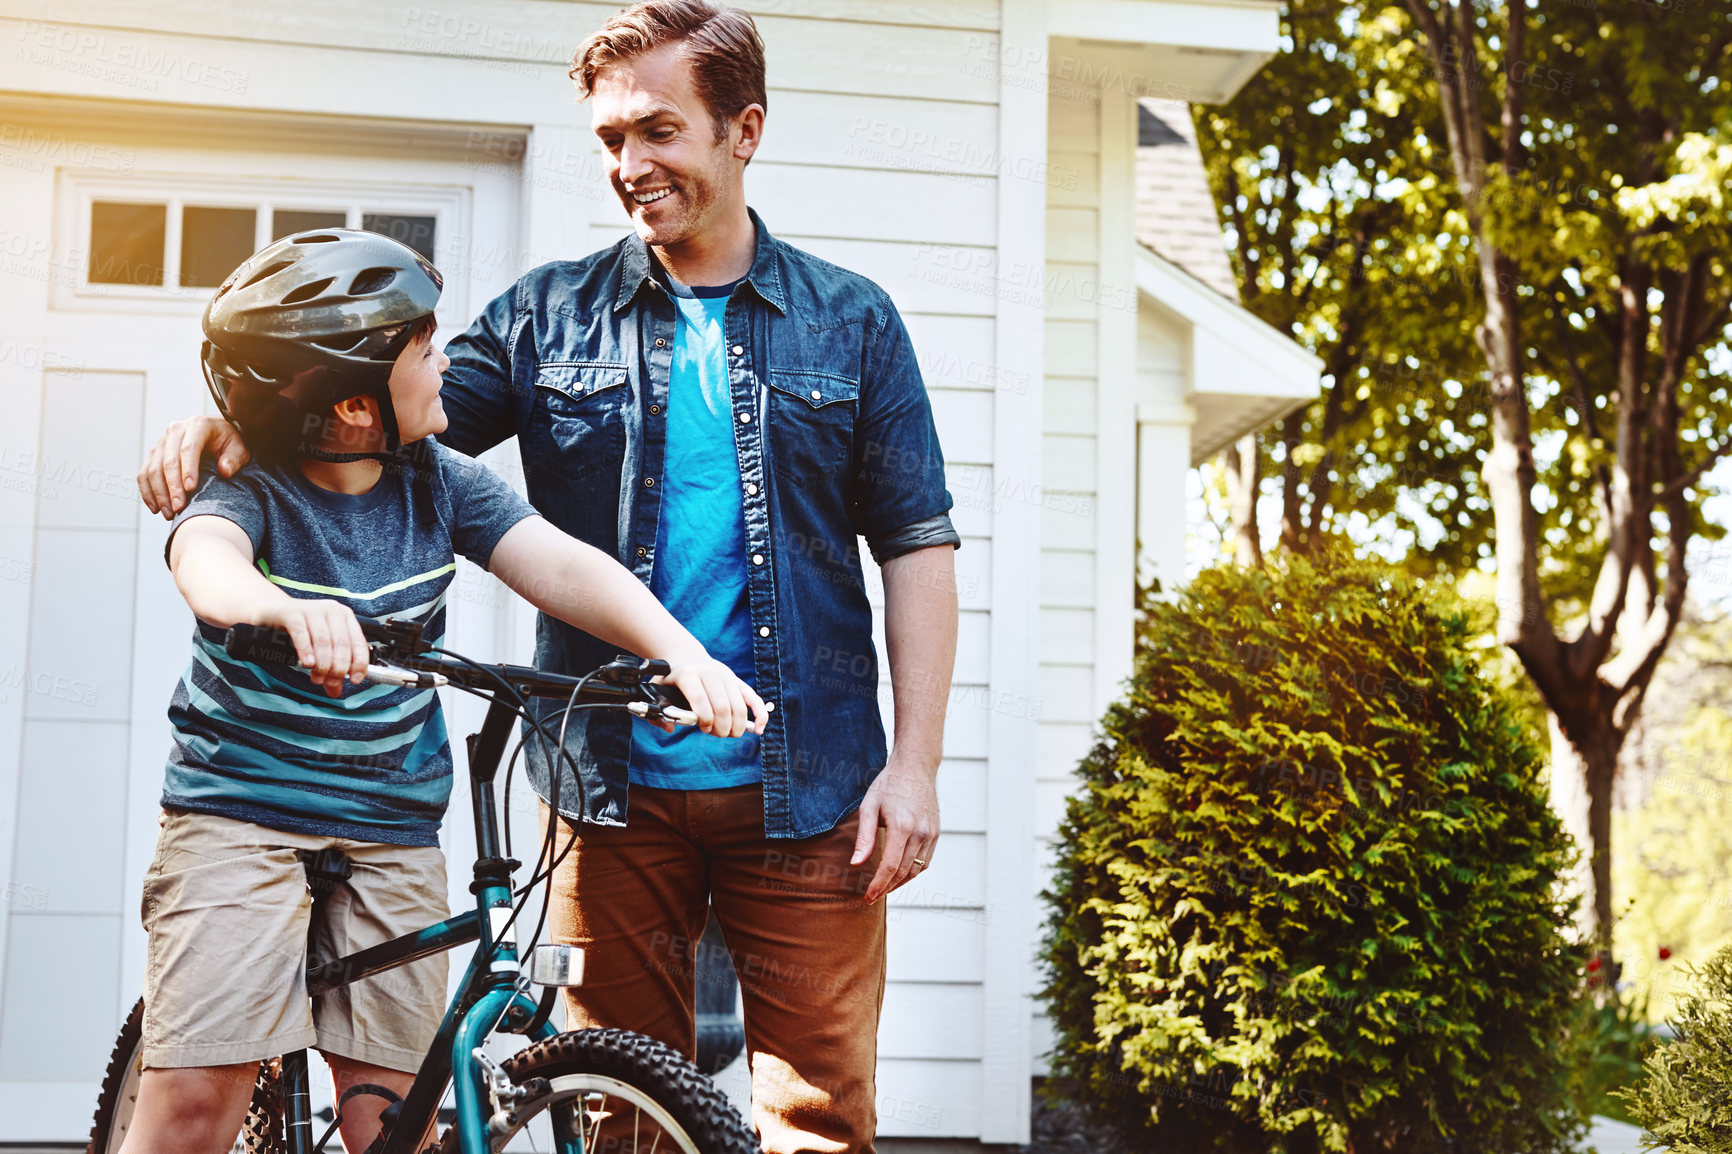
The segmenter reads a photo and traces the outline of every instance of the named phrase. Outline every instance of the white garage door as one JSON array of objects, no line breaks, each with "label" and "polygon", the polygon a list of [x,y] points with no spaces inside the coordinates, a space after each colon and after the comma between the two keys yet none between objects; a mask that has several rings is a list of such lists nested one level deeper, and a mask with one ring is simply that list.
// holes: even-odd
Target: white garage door
[{"label": "white garage door", "polygon": [[168,736],[164,712],[187,655],[191,620],[160,559],[166,525],[143,514],[132,483],[145,445],[174,417],[211,409],[198,368],[199,318],[211,290],[241,259],[272,238],[311,227],[356,226],[393,235],[431,258],[448,276],[440,311],[442,340],[466,325],[475,309],[515,277],[517,184],[512,173],[438,158],[292,155],[134,148],[141,161],[126,173],[62,171],[53,182],[54,255],[45,284],[46,320],[38,395],[0,394],[0,482],[28,519],[24,579],[29,589],[4,632],[24,639],[24,651],[0,669],[0,703],[23,703],[16,781],[0,776],[0,809],[13,808],[14,822],[0,824],[0,1141],[82,1141],[116,1026],[140,988],[144,945],[137,914],[139,884],[154,843],[156,806]]}]

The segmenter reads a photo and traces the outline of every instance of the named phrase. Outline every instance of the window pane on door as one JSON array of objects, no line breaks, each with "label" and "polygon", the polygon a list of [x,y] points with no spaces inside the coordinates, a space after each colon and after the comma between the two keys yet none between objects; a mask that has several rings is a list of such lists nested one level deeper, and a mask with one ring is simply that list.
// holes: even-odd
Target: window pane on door
[{"label": "window pane on door", "polygon": [[341,228],[346,224],[346,213],[340,210],[279,210],[273,210],[272,225],[272,239],[276,240],[295,233],[318,229]]},{"label": "window pane on door", "polygon": [[410,247],[431,262],[435,249],[435,238],[436,217],[428,216],[376,213],[365,213],[362,219],[362,229],[387,235]]},{"label": "window pane on door", "polygon": [[183,208],[181,245],[180,284],[184,287],[216,287],[253,252],[257,211],[251,208],[189,206]]},{"label": "window pane on door", "polygon": [[162,285],[166,227],[166,205],[96,201],[92,203],[92,220],[87,274],[90,284]]}]

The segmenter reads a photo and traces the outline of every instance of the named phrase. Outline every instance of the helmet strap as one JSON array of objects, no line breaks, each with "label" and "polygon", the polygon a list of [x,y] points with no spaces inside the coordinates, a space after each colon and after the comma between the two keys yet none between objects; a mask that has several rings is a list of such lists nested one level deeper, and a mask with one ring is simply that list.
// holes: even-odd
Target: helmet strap
[{"label": "helmet strap", "polygon": [[388,452],[394,453],[403,445],[388,382],[380,386],[374,394],[377,401],[386,438],[386,448]]}]

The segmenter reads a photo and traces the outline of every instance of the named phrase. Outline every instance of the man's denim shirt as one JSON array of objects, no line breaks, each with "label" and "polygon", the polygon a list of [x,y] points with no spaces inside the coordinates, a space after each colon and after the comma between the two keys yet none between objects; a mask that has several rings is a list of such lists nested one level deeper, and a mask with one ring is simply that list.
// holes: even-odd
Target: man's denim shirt
[{"label": "man's denim shirt", "polygon": [[[774,708],[761,742],[765,833],[794,839],[825,832],[855,808],[886,759],[871,620],[856,541],[862,535],[880,563],[920,547],[960,543],[949,521],[942,452],[910,339],[889,297],[876,284],[773,239],[753,212],[758,237],[753,267],[731,295],[725,326],[749,562],[747,591],[754,642],[755,688]],[[443,440],[471,455],[518,436],[530,501],[552,524],[616,557],[648,585],[655,559],[676,311],[645,244],[634,235],[584,260],[543,265],[489,304],[469,330],[449,343],[443,398],[451,425]],[[560,767],[559,809],[569,817],[617,825],[625,821],[632,718],[612,711],[573,711]],[[611,660],[616,648],[543,613],[538,620],[537,664],[578,675]],[[525,745],[531,782],[542,797],[550,796],[549,758],[533,737]],[[538,700],[531,707],[556,734],[563,703]],[[571,760],[582,778],[581,806]]]}]

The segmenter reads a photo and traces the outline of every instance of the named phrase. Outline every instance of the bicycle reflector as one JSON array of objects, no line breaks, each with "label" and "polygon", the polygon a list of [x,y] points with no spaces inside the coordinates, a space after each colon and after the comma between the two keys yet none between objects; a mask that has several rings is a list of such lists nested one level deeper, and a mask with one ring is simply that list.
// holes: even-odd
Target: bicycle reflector
[{"label": "bicycle reflector", "polygon": [[582,984],[584,968],[584,950],[580,947],[563,944],[539,944],[534,947],[530,970],[530,979],[534,984],[552,987],[575,987]]}]

